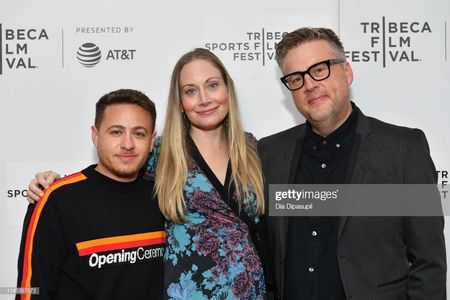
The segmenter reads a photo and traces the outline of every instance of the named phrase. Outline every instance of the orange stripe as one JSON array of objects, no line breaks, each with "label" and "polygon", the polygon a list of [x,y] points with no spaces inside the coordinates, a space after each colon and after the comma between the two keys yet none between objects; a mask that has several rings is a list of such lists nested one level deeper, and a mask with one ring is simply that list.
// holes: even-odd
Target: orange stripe
[{"label": "orange stripe", "polygon": [[147,240],[157,238],[165,237],[165,231],[158,231],[156,232],[152,232],[136,234],[127,235],[112,237],[103,238],[77,243],[76,246],[79,251],[88,248],[99,246],[104,246],[110,244],[141,241],[142,240]]},{"label": "orange stripe", "polygon": [[[32,256],[34,240],[35,231],[38,224],[41,213],[51,193],[62,186],[74,183],[80,181],[85,180],[86,176],[79,172],[69,176],[63,178],[51,184],[49,188],[45,191],[44,195],[37,203],[32,215],[27,231],[25,246],[23,271],[22,276],[21,287],[27,288],[31,287],[32,267]],[[22,294],[20,299],[27,299],[27,300],[31,298],[31,294]]]},{"label": "orange stripe", "polygon": [[157,237],[159,238],[155,238],[146,240],[131,242],[127,242],[97,246],[89,248],[87,248],[79,250],[79,256],[85,256],[93,253],[97,253],[122,249],[136,248],[144,246],[150,246],[160,244],[165,244],[166,240],[165,237]]}]

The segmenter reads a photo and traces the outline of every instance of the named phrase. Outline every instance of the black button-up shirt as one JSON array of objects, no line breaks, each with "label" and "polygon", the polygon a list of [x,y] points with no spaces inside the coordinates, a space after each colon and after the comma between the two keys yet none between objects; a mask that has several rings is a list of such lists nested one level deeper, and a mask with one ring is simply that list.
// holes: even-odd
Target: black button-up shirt
[{"label": "black button-up shirt", "polygon": [[[285,278],[284,285],[284,299],[307,300],[338,300],[345,299],[345,295],[340,277],[337,259],[337,243],[338,217],[289,217],[289,223],[287,249],[284,272]],[[296,183],[315,184],[336,184],[345,183],[345,179],[352,149],[353,139],[356,126],[356,117],[355,106],[353,112],[341,126],[325,138],[312,131],[311,125],[307,123],[308,131],[304,141],[296,177]]]}]

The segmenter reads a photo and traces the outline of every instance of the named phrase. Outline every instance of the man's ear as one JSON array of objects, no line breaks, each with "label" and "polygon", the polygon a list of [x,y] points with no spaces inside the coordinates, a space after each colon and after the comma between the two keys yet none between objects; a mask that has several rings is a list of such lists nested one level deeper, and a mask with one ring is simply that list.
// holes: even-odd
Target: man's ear
[{"label": "man's ear", "polygon": [[152,135],[151,140],[150,151],[149,151],[150,153],[153,149],[155,140],[157,135],[156,136],[156,131],[154,131]]},{"label": "man's ear", "polygon": [[351,66],[349,62],[347,61],[345,61],[344,64],[344,70],[346,77],[347,84],[350,86],[352,84],[353,78],[353,71]]},{"label": "man's ear", "polygon": [[96,125],[92,125],[91,128],[91,135],[92,141],[95,147],[96,148],[97,148],[98,136],[98,131],[96,127],[94,126]]}]

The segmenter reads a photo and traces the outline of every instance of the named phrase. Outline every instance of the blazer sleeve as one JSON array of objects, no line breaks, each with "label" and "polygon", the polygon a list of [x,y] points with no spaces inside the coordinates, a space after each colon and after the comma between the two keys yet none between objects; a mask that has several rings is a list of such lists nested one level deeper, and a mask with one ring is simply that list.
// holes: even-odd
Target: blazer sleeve
[{"label": "blazer sleeve", "polygon": [[[444,217],[405,217],[404,227],[405,233],[405,239],[407,255],[411,265],[408,276],[407,287],[407,291],[408,299],[420,299],[439,300],[446,299],[446,253],[444,235],[443,231],[444,227]],[[427,141],[423,132],[415,128],[411,133],[406,143],[406,151],[404,169],[404,184],[435,184],[437,180],[437,174],[430,153]],[[426,199],[426,201],[435,201],[432,199]]]},{"label": "blazer sleeve", "polygon": [[[272,242],[269,238],[268,229],[268,209],[269,205],[268,200],[268,183],[264,181],[265,209],[265,214],[262,218],[261,222],[259,226],[260,250],[259,251],[264,270],[267,296],[267,299],[270,300],[280,299],[280,295],[277,288],[276,283],[275,277],[274,258],[275,257]],[[257,147],[258,154],[261,160],[262,166],[264,172],[264,167],[266,159],[265,154],[268,149],[265,146],[265,139],[258,140]]]},{"label": "blazer sleeve", "polygon": [[39,295],[27,294],[18,295],[15,299],[52,299],[56,296],[58,285],[64,254],[64,245],[60,218],[56,208],[48,203],[51,199],[51,195],[46,201],[41,200],[35,205],[30,205],[25,218],[18,262],[18,282],[17,286],[21,288],[39,288]]}]

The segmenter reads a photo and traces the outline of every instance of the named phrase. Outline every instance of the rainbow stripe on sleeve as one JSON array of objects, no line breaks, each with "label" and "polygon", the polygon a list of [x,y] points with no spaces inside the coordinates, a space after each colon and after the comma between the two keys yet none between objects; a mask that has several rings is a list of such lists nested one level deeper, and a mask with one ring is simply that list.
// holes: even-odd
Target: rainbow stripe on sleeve
[{"label": "rainbow stripe on sleeve", "polygon": [[[24,253],[24,259],[22,276],[21,285],[22,288],[31,288],[31,279],[33,274],[32,265],[32,259],[33,245],[35,233],[43,208],[47,202],[49,197],[52,192],[62,186],[85,180],[87,177],[80,172],[63,178],[53,183],[46,191],[44,195],[37,204],[34,210],[27,230],[25,246]],[[21,297],[22,300],[28,300],[31,298],[31,294],[22,294]]]}]

